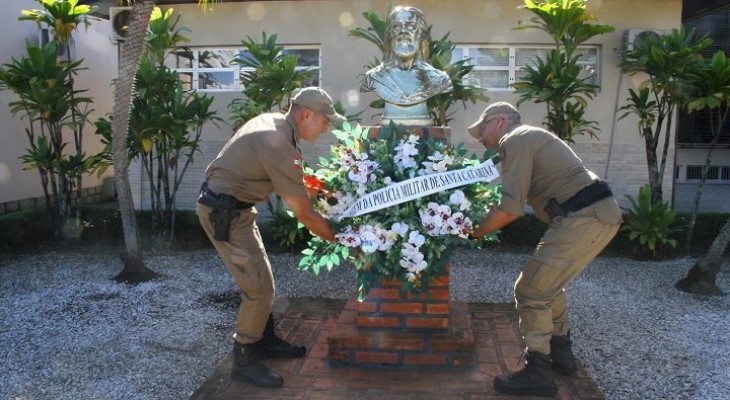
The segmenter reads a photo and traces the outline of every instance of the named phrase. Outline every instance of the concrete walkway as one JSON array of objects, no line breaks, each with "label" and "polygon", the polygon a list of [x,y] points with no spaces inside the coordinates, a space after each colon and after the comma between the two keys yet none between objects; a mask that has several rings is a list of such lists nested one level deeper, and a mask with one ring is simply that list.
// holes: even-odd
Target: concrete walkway
[{"label": "concrete walkway", "polygon": [[[468,304],[477,345],[477,367],[467,371],[401,371],[355,368],[332,368],[327,363],[328,350],[327,339],[336,326],[339,315],[345,305],[344,300],[306,299],[290,299],[287,309],[280,316],[277,330],[280,336],[293,343],[306,344],[308,351],[306,358],[291,360],[267,360],[266,364],[284,377],[284,387],[280,389],[263,389],[230,380],[232,355],[227,356],[213,373],[192,396],[189,400],[270,400],[274,399],[321,400],[458,400],[516,399],[495,393],[491,382],[496,375],[519,370],[518,358],[521,352],[516,313],[513,304],[496,304],[474,303]],[[604,397],[593,380],[582,367],[572,379],[556,375],[556,381],[559,387],[558,399],[603,399]]]}]

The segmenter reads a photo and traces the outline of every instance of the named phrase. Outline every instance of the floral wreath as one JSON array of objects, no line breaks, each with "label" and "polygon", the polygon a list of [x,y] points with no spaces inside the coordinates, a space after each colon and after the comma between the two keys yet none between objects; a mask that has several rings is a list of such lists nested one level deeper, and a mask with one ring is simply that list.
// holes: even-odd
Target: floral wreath
[{"label": "floral wreath", "polygon": [[476,167],[483,163],[475,156],[466,157],[466,148],[461,144],[454,146],[433,138],[420,137],[411,129],[392,124],[380,127],[377,137],[368,138],[368,130],[345,122],[341,130],[332,131],[338,140],[331,148],[331,157],[319,159],[320,168],[316,171],[302,164],[306,186],[310,192],[316,209],[329,218],[336,233],[336,244],[315,237],[309,241],[298,266],[303,270],[311,269],[317,275],[324,266],[329,270],[344,262],[351,262],[357,270],[358,298],[362,299],[372,286],[386,279],[396,279],[403,282],[402,290],[410,290],[413,294],[428,293],[429,280],[444,274],[454,248],[459,245],[478,247],[485,241],[496,241],[496,233],[485,236],[477,241],[471,240],[469,235],[476,221],[480,221],[501,196],[501,185],[478,182],[440,191],[360,215],[350,216],[353,205],[363,196],[414,178]]}]

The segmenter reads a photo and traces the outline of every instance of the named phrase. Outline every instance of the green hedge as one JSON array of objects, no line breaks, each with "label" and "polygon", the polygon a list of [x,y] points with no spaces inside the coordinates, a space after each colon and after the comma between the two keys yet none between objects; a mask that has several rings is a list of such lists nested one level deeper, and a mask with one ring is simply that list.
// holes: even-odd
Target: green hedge
[{"label": "green hedge", "polygon": [[[531,214],[527,214],[504,228],[499,236],[501,244],[519,247],[533,247],[537,244],[547,228],[547,224],[540,221]],[[728,219],[730,215],[721,213],[704,213],[698,214],[692,242],[692,255],[700,255],[707,251],[720,230]],[[637,242],[629,241],[626,233],[620,231],[604,251],[611,253],[632,256]],[[672,257],[683,256],[686,243],[686,231],[676,237],[678,244],[676,249],[666,248],[663,252],[663,257]],[[682,218],[689,222],[689,214],[684,214],[678,214],[678,218]]]},{"label": "green hedge", "polygon": [[[90,245],[123,246],[123,230],[119,212],[114,204],[84,206],[81,211],[83,231],[79,238],[55,238],[54,228],[43,209],[36,209],[12,213],[0,216],[0,253],[7,253],[17,251],[27,251],[49,243],[53,243],[61,245]],[[194,211],[180,211],[176,216],[176,222],[175,239],[166,247],[174,249],[179,249],[210,247],[210,242],[200,226],[197,216]],[[155,242],[151,237],[151,213],[147,211],[141,211],[137,216],[140,238],[139,242],[142,249],[149,250],[155,246]]]},{"label": "green hedge", "polygon": [[51,240],[54,235],[53,228],[53,224],[49,215],[43,208],[20,211],[11,213],[0,216],[0,253],[7,253],[13,250],[32,247],[33,244],[37,244]]},{"label": "green hedge", "polygon": [[[53,227],[43,209],[35,209],[0,216],[0,253],[31,249],[50,242],[59,242],[54,236]],[[84,230],[80,238],[74,240],[68,239],[60,242],[78,244],[104,244],[112,246],[123,246],[123,232],[118,210],[112,205],[95,205],[83,207]],[[493,246],[506,246],[532,248],[536,245],[547,228],[546,224],[538,220],[531,214],[527,214],[504,228],[500,235],[500,243]],[[195,211],[182,211],[177,214],[175,238],[169,247],[173,249],[208,248],[212,246],[201,228]],[[693,240],[693,255],[701,255],[707,250],[730,215],[717,213],[698,214]],[[607,248],[607,252],[629,256],[633,256],[635,243],[628,240],[625,233],[620,231]],[[140,230],[140,247],[147,248],[153,247],[150,237],[150,213],[142,211],[138,215],[138,222]],[[665,249],[663,257],[684,256],[685,236],[681,235],[677,239],[679,243],[676,249]],[[262,234],[270,251],[276,251],[276,245],[272,243],[264,228]],[[688,221],[688,215],[679,215]]]}]

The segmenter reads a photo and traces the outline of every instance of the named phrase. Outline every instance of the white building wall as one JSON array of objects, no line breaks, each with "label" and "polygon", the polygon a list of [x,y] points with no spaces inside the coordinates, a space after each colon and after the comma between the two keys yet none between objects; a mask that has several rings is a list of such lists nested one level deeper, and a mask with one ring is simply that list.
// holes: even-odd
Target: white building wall
[{"label": "white building wall", "polygon": [[[375,95],[358,93],[359,75],[365,71],[364,65],[380,54],[375,46],[364,40],[348,37],[347,32],[353,28],[369,26],[361,14],[368,9],[385,16],[392,2],[369,0],[332,0],[328,1],[285,1],[218,4],[205,15],[194,5],[180,5],[174,8],[182,13],[180,25],[190,28],[191,45],[236,45],[247,36],[259,41],[264,30],[269,35],[276,33],[281,45],[314,44],[322,46],[322,85],[335,99],[339,99],[353,113],[366,108]],[[601,45],[601,90],[590,106],[587,118],[597,121],[600,128],[599,140],[579,137],[573,147],[589,168],[610,182],[619,200],[623,201],[625,194],[635,196],[640,186],[648,182],[644,144],[636,129],[636,123],[631,117],[618,121],[615,111],[628,97],[628,87],[638,88],[642,78],[625,76],[617,67],[620,60],[615,50],[621,47],[624,30],[633,28],[668,29],[679,27],[681,23],[681,0],[644,0],[640,2],[621,0],[589,2],[589,11],[596,15],[599,23],[611,25],[616,28],[614,33],[600,36],[589,43]],[[550,38],[540,30],[514,30],[519,20],[528,19],[533,15],[517,7],[524,2],[515,0],[495,0],[489,1],[455,0],[446,3],[436,0],[398,2],[420,8],[433,28],[432,35],[439,38],[450,31],[450,39],[459,44],[552,44]],[[453,142],[465,142],[475,153],[482,154],[482,146],[467,135],[466,127],[478,117],[486,104],[467,105],[466,110],[459,105],[454,107],[454,120],[451,124]],[[520,106],[524,122],[541,125],[545,110],[544,105],[526,103]],[[304,158],[312,165],[320,155],[327,155],[331,140],[321,140],[313,145],[303,146]],[[225,129],[212,130],[205,139],[217,142],[208,144],[207,148],[220,149],[231,133]],[[517,96],[509,92],[489,92],[490,101],[517,101]],[[670,198],[672,191],[671,166],[664,183],[665,198]],[[235,95],[215,95],[223,105],[221,111],[225,114],[225,106]],[[378,124],[371,111],[367,111],[364,120],[366,126]],[[213,160],[217,150],[196,159],[196,163]],[[191,179],[196,184],[203,177],[194,177],[191,170]],[[672,167],[674,150],[672,146],[669,163]],[[195,200],[181,200],[181,205]]]},{"label": "white building wall", "polygon": [[[686,169],[688,165],[699,166],[704,166],[709,150],[705,148],[683,148],[677,150],[677,157],[676,166],[678,170],[677,179],[673,196],[673,204],[676,210],[688,212],[692,209],[698,186],[698,181],[687,181],[686,176]],[[726,200],[730,194],[730,180],[707,180],[703,188],[699,207],[699,211],[710,211],[726,213],[730,212],[730,202]],[[711,152],[711,166],[730,166],[730,151],[725,148],[716,148]]]},{"label": "white building wall", "polygon": [[[24,171],[23,166],[19,158],[28,146],[28,140],[25,133],[26,122],[12,116],[8,103],[18,100],[16,96],[8,90],[1,90],[0,95],[0,134],[3,144],[0,148],[0,203],[42,195],[41,183],[38,173],[32,170]],[[32,8],[38,4],[30,0],[19,0],[3,4],[3,13],[0,13],[0,26],[12,27],[12,30],[5,28],[5,34],[0,35],[0,64],[4,65],[11,62],[12,58],[18,58],[25,53],[25,46],[26,40],[37,40],[37,30],[34,23],[28,22],[17,22],[21,9]]]},{"label": "white building wall", "polygon": [[[43,196],[42,185],[37,170],[24,170],[24,166],[19,159],[30,145],[24,130],[28,127],[27,120],[20,120],[20,114],[14,116],[10,113],[9,104],[18,99],[10,90],[1,90],[0,95],[0,120],[2,144],[0,148],[0,204]],[[84,59],[82,66],[89,69],[81,72],[75,82],[77,90],[88,89],[84,95],[92,97],[94,101],[91,117],[92,121],[110,112],[113,101],[111,83],[117,72],[117,59],[115,47],[108,38],[109,22],[105,20],[95,21],[87,31],[82,26],[75,36],[75,47],[77,59]],[[37,41],[38,29],[35,23],[28,21],[18,21],[22,9],[38,9],[39,4],[31,0],[14,0],[3,2],[3,11],[0,15],[0,26],[4,27],[0,40],[0,64],[4,65],[12,62],[12,58],[19,59],[27,54],[25,44],[27,40]],[[99,151],[102,147],[100,142],[94,135],[94,128],[91,124],[84,129],[84,148],[88,155]],[[83,181],[84,189],[102,186],[104,179],[113,175],[111,169],[99,178],[95,175],[86,177]],[[67,140],[72,140],[70,132]]]},{"label": "white building wall", "polygon": [[[520,20],[528,19],[533,15],[519,7],[521,0],[411,0],[398,3],[384,0],[298,1],[230,2],[216,4],[204,14],[196,4],[173,6],[182,15],[179,26],[188,28],[192,46],[238,46],[247,36],[258,42],[263,32],[278,35],[278,43],[284,45],[307,44],[321,45],[322,51],[322,87],[336,99],[340,99],[351,114],[363,110],[375,97],[372,93],[359,94],[359,75],[366,71],[364,65],[380,54],[375,46],[364,40],[348,37],[348,30],[368,26],[361,14],[368,9],[385,16],[392,4],[413,5],[423,10],[436,38],[450,32],[450,39],[459,44],[552,44],[550,38],[540,30],[514,30]],[[588,3],[589,12],[595,14],[599,23],[615,26],[615,32],[600,36],[589,42],[601,47],[601,91],[591,103],[587,117],[598,122],[601,131],[598,140],[579,137],[573,147],[589,168],[609,181],[620,200],[627,194],[635,196],[640,186],[648,182],[643,140],[638,133],[635,120],[631,117],[618,121],[615,110],[625,103],[629,87],[638,87],[642,78],[624,76],[618,68],[619,58],[614,50],[622,46],[623,32],[630,28],[667,29],[680,27],[682,0],[593,0]],[[89,70],[84,79],[89,84],[98,116],[111,111],[112,92],[111,81],[116,75],[116,47],[108,40],[109,22],[94,23],[90,32],[80,32],[76,53],[87,57]],[[0,147],[0,202],[41,194],[36,172],[22,172],[16,158],[22,153],[22,142],[12,149],[7,146]],[[205,168],[233,132],[224,124],[219,128],[211,125],[204,130],[202,153],[197,155],[179,195],[178,208],[192,208]],[[465,109],[458,104],[453,108],[452,141],[465,143],[479,155],[483,150],[479,144],[467,135],[465,128],[477,118],[487,104],[468,104]],[[34,8],[36,3],[30,0],[17,0],[1,17],[4,24],[30,36],[35,28],[33,23],[16,21],[20,9]],[[137,205],[144,207],[148,199],[140,165],[132,165],[130,172]],[[333,137],[303,147],[305,161],[314,164],[320,155],[327,155]],[[540,125],[545,113],[545,105],[524,103],[520,108],[525,122]],[[2,60],[23,54],[22,42],[4,35],[0,40]],[[22,136],[22,123],[8,115],[8,109],[0,106],[0,123],[14,131],[13,137]],[[227,104],[241,94],[233,93],[217,93],[215,104],[222,118],[227,118]],[[489,92],[490,100],[517,102],[517,96],[510,92]],[[673,163],[671,158],[664,185],[666,198],[671,198]],[[372,111],[366,111],[364,125],[377,124]],[[7,92],[0,92],[5,105],[9,101]],[[676,152],[672,146],[670,157]]]}]

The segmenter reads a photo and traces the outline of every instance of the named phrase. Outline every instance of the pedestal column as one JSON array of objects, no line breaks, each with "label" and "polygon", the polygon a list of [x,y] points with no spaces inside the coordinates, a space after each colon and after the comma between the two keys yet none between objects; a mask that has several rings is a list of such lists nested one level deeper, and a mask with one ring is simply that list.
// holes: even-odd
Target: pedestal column
[{"label": "pedestal column", "polygon": [[328,358],[331,366],[340,367],[344,366],[404,369],[466,369],[476,365],[474,336],[471,326],[471,319],[466,303],[449,300],[449,275],[431,281],[431,297],[416,298],[408,292],[401,291],[401,282],[390,280],[384,281],[370,290],[362,303],[355,300],[348,301],[338,320],[337,327],[328,339]]}]

